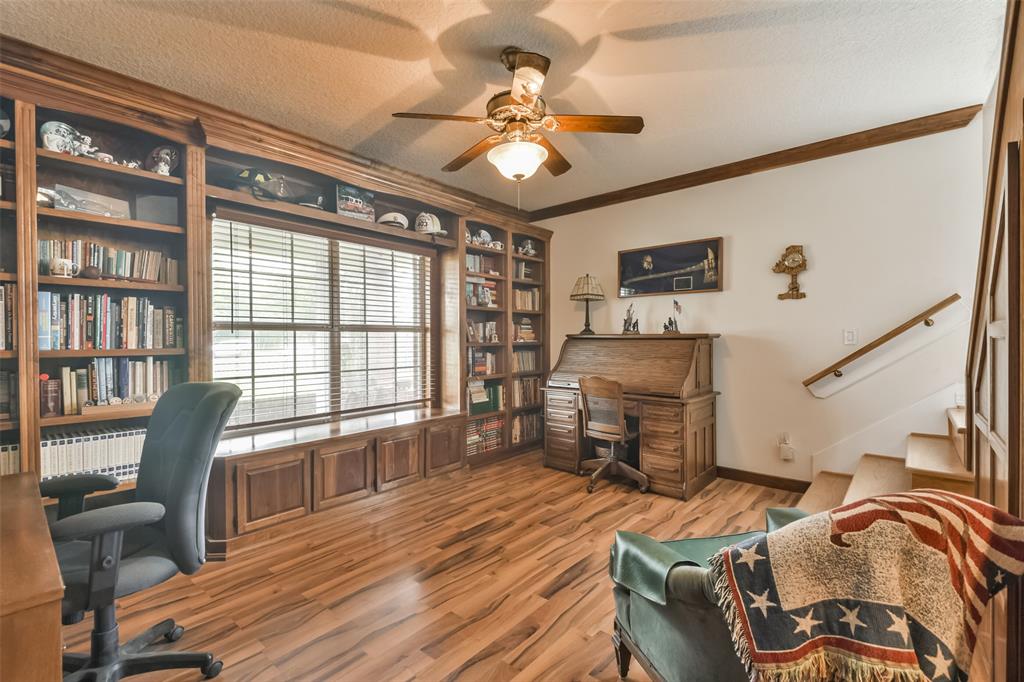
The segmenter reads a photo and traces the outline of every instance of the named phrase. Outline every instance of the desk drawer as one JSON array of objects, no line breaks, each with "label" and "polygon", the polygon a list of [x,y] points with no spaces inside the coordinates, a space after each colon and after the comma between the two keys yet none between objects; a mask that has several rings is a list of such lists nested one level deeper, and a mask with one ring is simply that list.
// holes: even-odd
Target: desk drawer
[{"label": "desk drawer", "polygon": [[572,393],[556,393],[548,392],[546,395],[546,404],[549,408],[553,408],[571,411],[577,411],[576,399],[576,395]]},{"label": "desk drawer", "polygon": [[670,421],[681,421],[683,414],[683,406],[669,403],[643,403],[643,417],[647,419],[652,419]]},{"label": "desk drawer", "polygon": [[645,436],[643,439],[642,448],[642,453],[651,453],[661,457],[670,457],[678,459],[682,459],[683,455],[683,443],[663,438]]},{"label": "desk drawer", "polygon": [[554,407],[549,406],[546,410],[546,417],[549,422],[562,424],[568,426],[575,426],[578,412],[574,410],[559,409]]},{"label": "desk drawer", "polygon": [[660,456],[647,453],[643,453],[641,457],[641,471],[653,479],[679,483],[683,481],[683,463],[681,459]]},{"label": "desk drawer", "polygon": [[549,421],[545,423],[545,434],[548,439],[556,439],[576,443],[576,430],[575,426],[553,423]]},{"label": "desk drawer", "polygon": [[664,438],[681,440],[683,438],[684,428],[681,422],[677,422],[659,421],[651,419],[645,419],[642,424],[642,428],[645,434],[648,434],[660,440]]}]

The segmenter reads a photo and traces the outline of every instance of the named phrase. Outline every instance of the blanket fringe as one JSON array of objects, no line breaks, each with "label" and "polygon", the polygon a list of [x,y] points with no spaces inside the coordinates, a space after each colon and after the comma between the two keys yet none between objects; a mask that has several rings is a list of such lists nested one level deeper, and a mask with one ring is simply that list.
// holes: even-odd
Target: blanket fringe
[{"label": "blanket fringe", "polygon": [[916,667],[896,668],[882,664],[861,660],[831,649],[823,649],[811,654],[790,666],[760,670],[755,668],[738,609],[732,595],[725,566],[727,549],[709,558],[709,570],[712,576],[717,603],[722,612],[731,635],[734,649],[752,681],[763,682],[920,682],[929,679]]}]

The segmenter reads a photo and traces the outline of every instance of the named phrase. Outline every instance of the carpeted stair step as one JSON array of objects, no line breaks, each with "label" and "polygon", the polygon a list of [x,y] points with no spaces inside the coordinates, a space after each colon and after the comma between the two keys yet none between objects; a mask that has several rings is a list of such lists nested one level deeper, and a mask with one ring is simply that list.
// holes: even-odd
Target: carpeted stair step
[{"label": "carpeted stair step", "polygon": [[796,506],[807,513],[815,513],[841,506],[848,487],[853,477],[849,474],[839,473],[828,471],[820,471],[814,478],[811,484]]},{"label": "carpeted stair step", "polygon": [[908,490],[911,488],[911,475],[906,469],[903,458],[869,453],[862,456],[859,462],[843,500],[844,504],[869,497]]},{"label": "carpeted stair step", "polygon": [[972,473],[967,471],[959,457],[953,442],[947,435],[913,433],[908,437],[906,455],[906,468],[910,473],[913,488],[935,488],[967,495],[974,495],[974,478]]}]

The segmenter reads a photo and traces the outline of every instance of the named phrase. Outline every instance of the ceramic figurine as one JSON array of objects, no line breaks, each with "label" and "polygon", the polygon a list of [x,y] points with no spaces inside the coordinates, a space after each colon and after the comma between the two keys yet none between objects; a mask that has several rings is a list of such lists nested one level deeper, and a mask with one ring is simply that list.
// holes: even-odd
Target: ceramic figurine
[{"label": "ceramic figurine", "polygon": [[626,316],[623,321],[622,334],[638,334],[638,320],[635,316],[632,302],[627,309]]},{"label": "ceramic figurine", "polygon": [[169,176],[178,164],[178,153],[175,148],[168,146],[161,146],[152,150],[147,158],[145,166],[147,170],[162,175]]},{"label": "ceramic figurine", "polygon": [[76,133],[77,137],[72,141],[72,155],[90,158],[94,158],[99,148],[92,145],[91,137]]},{"label": "ceramic figurine", "polygon": [[533,241],[530,239],[525,239],[520,245],[518,249],[519,254],[533,257],[537,254]]},{"label": "ceramic figurine", "polygon": [[668,334],[680,334],[677,318],[674,315],[683,313],[681,307],[677,300],[673,299],[673,315],[671,315],[663,326],[663,333]]},{"label": "ceramic figurine", "polygon": [[75,141],[79,136],[78,132],[73,128],[65,123],[57,121],[50,121],[43,123],[40,127],[40,140],[44,148],[50,151],[61,153],[74,154],[75,145]]}]

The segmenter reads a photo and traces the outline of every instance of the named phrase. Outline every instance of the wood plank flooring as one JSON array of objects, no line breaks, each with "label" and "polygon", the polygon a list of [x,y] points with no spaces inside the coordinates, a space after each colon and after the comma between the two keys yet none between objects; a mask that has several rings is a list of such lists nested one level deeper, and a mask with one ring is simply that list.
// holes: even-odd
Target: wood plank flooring
[{"label": "wood plank flooring", "polygon": [[[220,680],[316,680],[617,681],[610,636],[614,611],[607,553],[617,528],[665,539],[739,532],[762,527],[765,507],[795,505],[798,494],[720,479],[688,503],[652,494],[642,495],[624,484],[603,482],[592,496],[585,492],[585,479],[542,467],[539,451],[471,471],[462,471],[381,494],[305,519],[297,531],[229,562],[207,564],[194,576],[179,576],[158,587],[118,602],[122,641],[168,616],[187,627],[183,639],[157,648],[213,652],[226,663]],[[70,650],[86,651],[91,618],[64,630]],[[198,672],[141,676],[132,680],[199,680]],[[629,680],[648,679],[634,661]]]}]

